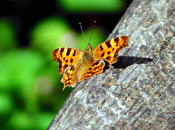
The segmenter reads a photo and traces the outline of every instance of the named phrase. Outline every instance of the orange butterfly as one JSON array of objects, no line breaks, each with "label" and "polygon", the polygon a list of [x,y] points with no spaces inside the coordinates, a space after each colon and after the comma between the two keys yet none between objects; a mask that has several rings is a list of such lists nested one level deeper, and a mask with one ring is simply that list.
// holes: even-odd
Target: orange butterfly
[{"label": "orange butterfly", "polygon": [[63,47],[65,48],[59,48],[55,49],[52,53],[52,56],[53,60],[58,62],[59,64],[59,74],[64,74],[61,80],[61,82],[65,84],[64,85],[63,90],[64,90],[66,86],[70,86],[75,87],[76,83],[82,81],[86,78],[88,79],[94,75],[98,74],[103,72],[103,67],[105,66],[105,62],[103,60],[107,61],[111,64],[115,63],[117,60],[118,52],[122,49],[128,46],[128,37],[126,36],[118,36],[120,37],[113,38],[100,44],[92,50],[90,43],[89,43],[84,52],[78,49]]}]

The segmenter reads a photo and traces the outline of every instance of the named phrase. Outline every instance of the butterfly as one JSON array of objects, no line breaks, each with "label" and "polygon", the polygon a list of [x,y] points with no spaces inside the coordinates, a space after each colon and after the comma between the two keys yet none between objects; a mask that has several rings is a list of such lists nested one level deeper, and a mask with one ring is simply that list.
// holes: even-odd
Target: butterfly
[{"label": "butterfly", "polygon": [[52,55],[53,61],[57,61],[59,64],[59,74],[64,74],[61,80],[61,82],[65,84],[64,85],[63,90],[68,86],[72,86],[73,87],[75,86],[77,82],[83,81],[84,79],[88,79],[94,75],[102,73],[105,65],[104,59],[105,60],[111,64],[117,62],[117,57],[120,50],[128,46],[128,36],[119,36],[106,41],[100,44],[93,49],[92,48],[90,44],[90,42],[84,51],[78,49],[65,47],[63,48],[58,48],[54,50],[53,49]]}]

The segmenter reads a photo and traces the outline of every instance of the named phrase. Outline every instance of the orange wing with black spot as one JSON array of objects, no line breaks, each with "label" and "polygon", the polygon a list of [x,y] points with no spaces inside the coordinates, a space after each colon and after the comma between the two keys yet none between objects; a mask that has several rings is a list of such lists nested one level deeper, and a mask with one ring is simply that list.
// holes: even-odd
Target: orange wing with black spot
[{"label": "orange wing with black spot", "polygon": [[120,37],[113,38],[100,44],[96,47],[95,47],[93,51],[93,55],[94,59],[101,59],[106,60],[111,64],[115,63],[116,61],[117,63],[117,57],[120,50],[128,46],[128,37],[126,36],[118,36]]},{"label": "orange wing with black spot", "polygon": [[53,51],[52,54],[53,61],[57,61],[59,64],[59,74],[63,74],[63,72],[68,66],[76,64],[79,62],[83,55],[83,51],[82,51],[78,49],[63,47],[65,48],[58,48]]},{"label": "orange wing with black spot", "polygon": [[62,90],[63,90],[67,87],[65,86],[70,86],[74,87],[75,86],[77,82],[79,82],[80,77],[79,76],[77,73],[78,69],[82,66],[80,65],[82,64],[78,63],[77,64],[69,66],[70,67],[67,67],[61,80],[62,83],[64,83],[64,86]]},{"label": "orange wing with black spot", "polygon": [[83,81],[86,77],[87,79],[93,76],[94,75],[99,74],[103,72],[103,67],[105,66],[105,62],[102,60],[94,60],[91,64],[88,69],[81,77],[80,81]]}]

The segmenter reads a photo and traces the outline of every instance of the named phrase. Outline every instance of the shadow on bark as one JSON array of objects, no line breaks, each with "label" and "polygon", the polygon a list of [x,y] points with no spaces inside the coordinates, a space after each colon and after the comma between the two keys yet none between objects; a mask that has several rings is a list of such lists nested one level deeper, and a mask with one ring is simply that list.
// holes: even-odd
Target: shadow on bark
[{"label": "shadow on bark", "polygon": [[115,63],[111,65],[115,67],[113,68],[119,68],[124,69],[129,66],[135,64],[145,64],[149,62],[153,61],[153,59],[149,58],[136,57],[130,56],[118,56],[118,61]]}]

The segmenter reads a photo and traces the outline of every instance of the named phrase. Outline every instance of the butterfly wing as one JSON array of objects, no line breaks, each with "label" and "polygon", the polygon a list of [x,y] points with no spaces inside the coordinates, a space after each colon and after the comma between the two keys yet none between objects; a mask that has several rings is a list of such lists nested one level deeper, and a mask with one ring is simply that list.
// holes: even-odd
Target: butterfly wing
[{"label": "butterfly wing", "polygon": [[62,83],[64,83],[64,86],[62,90],[63,90],[67,87],[65,86],[70,86],[74,87],[79,80],[79,75],[78,77],[77,72],[80,67],[80,63],[76,63],[78,64],[72,65],[67,68],[66,69],[63,76],[61,80]]},{"label": "butterfly wing", "polygon": [[128,46],[128,37],[126,36],[118,36],[120,37],[113,38],[100,44],[96,47],[94,48],[93,53],[93,57],[96,59],[101,59],[106,60],[111,64],[115,63],[117,60],[118,52],[122,49]]},{"label": "butterfly wing", "polygon": [[[67,68],[66,69],[64,73],[63,78],[61,80],[62,83],[64,83],[63,91],[66,87],[66,86],[70,86],[74,87],[75,86],[77,82],[82,81],[86,78],[88,79],[88,78],[92,77],[92,76],[103,72],[103,68],[105,65],[104,61],[102,60],[94,60],[90,65],[86,66],[82,66],[81,62],[74,65],[72,65]],[[87,71],[82,71],[85,70],[86,70],[87,69]],[[87,68],[85,67],[88,67],[88,70]]]},{"label": "butterfly wing", "polygon": [[52,54],[53,61],[57,61],[59,64],[59,74],[63,74],[63,72],[68,66],[73,65],[79,62],[79,61],[82,57],[83,55],[83,51],[82,51],[78,49],[70,48],[64,47],[66,48],[58,48],[53,51]]},{"label": "butterfly wing", "polygon": [[91,77],[92,77],[92,76],[103,72],[103,67],[105,66],[105,62],[102,60],[94,60],[91,65],[90,65],[88,70],[82,75],[80,81],[83,81],[86,77],[87,79]]}]

